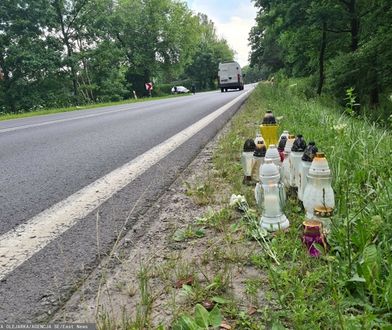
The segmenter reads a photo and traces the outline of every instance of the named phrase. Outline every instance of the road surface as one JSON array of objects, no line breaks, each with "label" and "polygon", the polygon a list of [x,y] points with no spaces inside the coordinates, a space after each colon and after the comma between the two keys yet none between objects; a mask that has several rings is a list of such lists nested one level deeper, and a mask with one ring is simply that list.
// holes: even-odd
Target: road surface
[{"label": "road surface", "polygon": [[0,322],[34,322],[48,319],[51,313],[60,306],[99,262],[100,258],[109,253],[115,241],[134,224],[175,179],[178,175],[242,104],[253,87],[248,85],[243,92],[220,93],[216,91],[176,98],[85,110],[0,122]]}]

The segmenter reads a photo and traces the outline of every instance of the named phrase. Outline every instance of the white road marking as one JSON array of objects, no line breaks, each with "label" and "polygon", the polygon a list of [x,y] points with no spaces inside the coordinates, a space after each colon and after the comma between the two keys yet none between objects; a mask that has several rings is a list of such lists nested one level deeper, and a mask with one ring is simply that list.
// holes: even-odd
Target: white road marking
[{"label": "white road marking", "polygon": [[235,104],[245,98],[252,89],[249,90],[217,110],[175,135],[124,165],[118,168],[46,210],[32,218],[26,223],[22,224],[0,236],[0,280],[35,254],[97,208],[117,192],[129,184],[135,179],[197,133],[200,131]]},{"label": "white road marking", "polygon": [[[100,112],[67,118],[62,119],[50,120],[44,122],[38,123],[28,124],[0,129],[0,134],[3,133],[11,132],[25,129],[38,127],[61,123],[81,119],[91,118],[92,117],[96,117],[108,114],[111,114],[128,110],[132,107],[132,109],[140,109],[141,103],[137,103],[135,104],[127,104],[116,106],[116,110],[111,110]],[[153,105],[159,105],[155,99]],[[52,116],[50,114],[43,116]],[[205,93],[211,93],[210,91]]]},{"label": "white road marking", "polygon": [[53,120],[48,121],[39,123],[29,124],[18,126],[11,127],[9,128],[0,129],[0,134],[3,133],[15,131],[29,128],[33,128],[37,127],[50,125],[65,122],[81,119],[100,116],[111,113],[110,114],[119,112],[124,111],[130,109],[127,107],[122,107],[119,109],[111,110],[103,112],[96,113],[79,116],[77,116],[69,118]]}]

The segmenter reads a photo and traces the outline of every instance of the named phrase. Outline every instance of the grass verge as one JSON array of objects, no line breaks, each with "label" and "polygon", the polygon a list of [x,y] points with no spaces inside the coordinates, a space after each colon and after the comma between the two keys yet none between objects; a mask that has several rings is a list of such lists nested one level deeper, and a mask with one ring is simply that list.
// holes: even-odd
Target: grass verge
[{"label": "grass verge", "polygon": [[[115,322],[106,316],[99,321],[99,329],[109,329],[117,327],[132,329],[263,329],[338,329],[386,329],[392,322],[391,306],[392,302],[392,211],[390,202],[392,195],[392,170],[389,159],[392,152],[391,134],[367,122],[340,115],[339,111],[316,100],[306,100],[298,89],[286,84],[260,84],[250,97],[243,109],[231,121],[228,132],[220,139],[208,168],[200,167],[204,175],[184,184],[187,203],[182,208],[195,211],[195,206],[203,214],[186,221],[183,214],[178,225],[170,218],[173,228],[165,235],[159,236],[163,244],[153,243],[159,251],[154,258],[143,255],[149,261],[139,269],[135,288],[132,292],[133,311],[126,313],[126,321]],[[327,157],[333,173],[337,205],[329,241],[329,252],[320,258],[310,258],[301,241],[304,213],[296,197],[289,198],[285,212],[291,224],[287,231],[263,237],[257,226],[259,214],[251,209],[247,212],[238,212],[228,205],[231,193],[244,195],[251,207],[255,208],[253,187],[243,185],[240,155],[244,140],[253,136],[266,110],[272,110],[277,117],[281,117],[280,127],[296,134],[303,134],[307,142],[314,140]]]},{"label": "grass verge", "polygon": [[115,102],[99,103],[89,104],[81,106],[76,106],[57,108],[44,109],[18,113],[13,114],[5,113],[0,113],[0,121],[23,118],[53,114],[57,113],[74,111],[79,110],[94,109],[96,108],[113,106],[125,104],[130,104],[163,99],[171,98],[175,97],[186,96],[181,94],[176,95],[170,95],[157,97],[149,98],[129,99]]},{"label": "grass verge", "polygon": [[235,194],[243,194],[253,206],[253,189],[242,185],[242,175],[238,160],[242,145],[246,138],[253,137],[260,121],[266,110],[272,110],[277,117],[281,117],[280,127],[296,134],[302,134],[308,142],[313,140],[326,154],[333,173],[333,185],[336,195],[337,209],[333,219],[333,228],[329,239],[330,249],[328,254],[319,259],[310,259],[305,252],[300,239],[304,214],[296,198],[291,198],[288,203],[286,213],[291,223],[289,231],[285,233],[278,233],[269,241],[281,264],[272,263],[262,252],[251,256],[251,262],[269,274],[269,283],[273,290],[271,296],[280,308],[267,310],[268,318],[278,320],[280,324],[295,328],[332,328],[356,329],[384,328],[391,325],[392,317],[392,273],[391,269],[392,253],[392,210],[390,206],[392,193],[392,168],[389,163],[392,152],[392,139],[389,131],[379,129],[374,124],[342,115],[335,109],[322,105],[318,100],[308,100],[288,84],[260,84],[250,98],[244,109],[233,121],[231,130],[221,142],[215,155],[214,164],[221,177],[227,180]]}]

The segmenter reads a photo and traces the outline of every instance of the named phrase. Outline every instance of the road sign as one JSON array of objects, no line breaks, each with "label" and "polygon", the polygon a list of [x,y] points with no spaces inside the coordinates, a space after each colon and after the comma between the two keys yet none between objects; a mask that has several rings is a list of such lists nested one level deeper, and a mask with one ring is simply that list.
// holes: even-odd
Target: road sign
[{"label": "road sign", "polygon": [[152,91],[153,87],[153,83],[151,82],[147,83],[145,83],[145,87],[147,91]]}]

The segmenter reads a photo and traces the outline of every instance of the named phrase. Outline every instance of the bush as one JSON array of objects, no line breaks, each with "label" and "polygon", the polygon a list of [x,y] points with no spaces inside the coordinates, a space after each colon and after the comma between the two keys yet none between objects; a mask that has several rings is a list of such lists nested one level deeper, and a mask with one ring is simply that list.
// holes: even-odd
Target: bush
[{"label": "bush", "polygon": [[171,88],[175,85],[173,84],[159,84],[154,87],[153,94],[156,96],[163,96],[171,94]]}]

